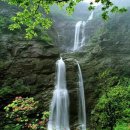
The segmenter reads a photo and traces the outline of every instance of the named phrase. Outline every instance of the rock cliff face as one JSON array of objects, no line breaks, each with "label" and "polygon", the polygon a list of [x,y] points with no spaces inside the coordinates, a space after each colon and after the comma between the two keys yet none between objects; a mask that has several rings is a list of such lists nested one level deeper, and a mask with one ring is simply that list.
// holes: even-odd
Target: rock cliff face
[{"label": "rock cliff face", "polygon": [[[130,41],[129,36],[130,34],[128,30],[130,29],[129,18],[127,17],[130,13],[130,11],[129,10],[126,14],[118,15],[113,17],[106,23],[101,27],[100,26],[100,30],[96,30],[95,32],[89,41],[79,52],[71,53],[64,53],[63,55],[64,59],[69,59],[67,58],[73,59],[77,59],[79,62],[81,66],[84,82],[86,100],[86,104],[87,120],[89,124],[90,114],[91,112],[98,100],[101,95],[102,90],[103,90],[108,86],[105,83],[107,79],[99,79],[99,75],[108,69],[111,69],[112,73],[111,71],[110,77],[115,76],[120,77],[118,78],[125,77],[130,78],[130,69],[129,71],[130,63]],[[114,81],[112,85],[116,85],[118,79]],[[90,24],[89,28],[93,29]],[[104,86],[101,85],[101,83],[104,83]],[[96,24],[94,20],[93,23],[95,23]]]},{"label": "rock cliff face", "polygon": [[[50,102],[50,99],[52,95],[52,90],[54,86],[55,74],[55,63],[56,61],[59,57],[59,51],[57,47],[55,45],[57,35],[53,27],[49,30],[44,32],[39,32],[40,37],[36,38],[31,41],[26,40],[24,37],[24,33],[23,29],[12,32],[8,29],[8,26],[11,21],[9,20],[11,16],[15,14],[16,13],[18,9],[3,2],[0,2],[0,35],[0,89],[0,103],[2,104],[0,107],[1,112],[3,108],[3,107],[9,103],[15,96],[32,96],[36,98],[34,99],[40,100],[40,101],[42,105],[38,107],[41,108],[41,111],[46,110],[48,110]],[[41,36],[46,36],[45,38]],[[50,37],[47,36],[49,35]]]},{"label": "rock cliff face", "polygon": [[32,96],[37,100],[39,100],[41,105],[39,107],[40,111],[47,110],[49,109],[50,100],[52,96],[52,91],[54,87],[55,67],[55,63],[56,61],[59,57],[59,52],[57,48],[51,45],[43,45],[43,43],[40,43],[36,41],[28,41],[30,42],[24,41],[19,41],[17,45],[14,40],[14,43],[13,43],[8,43],[6,44],[1,42],[0,44],[4,44],[3,46],[8,47],[4,50],[7,53],[3,55],[7,58],[3,60],[1,56],[0,64],[1,62],[0,71],[0,81],[1,85],[0,90],[0,104],[2,104],[0,108],[1,113],[3,111],[3,107],[6,105],[17,96],[21,96],[26,97]]},{"label": "rock cliff face", "polygon": [[[0,108],[0,112],[1,114],[0,118],[3,118],[3,108],[9,103],[17,96],[29,97],[33,97],[40,102],[39,105],[39,112],[41,112],[47,110],[48,112],[54,88],[55,78],[55,64],[57,59],[59,59],[59,51],[56,46],[51,45],[47,45],[37,41],[16,41],[10,41],[6,40],[8,41],[1,41],[1,47],[3,51],[3,59],[1,56],[0,63],[0,84],[1,82],[0,91],[0,104],[2,104]],[[75,59],[71,59],[67,58],[68,59],[65,59],[67,75],[67,87],[69,92],[70,104],[70,121],[71,127],[77,125],[78,117],[78,96],[77,92],[78,86],[78,79],[77,66],[74,60]],[[5,123],[4,120],[0,122],[1,127]]]},{"label": "rock cliff face", "polygon": [[[103,42],[100,44],[87,46],[84,52],[80,52],[71,54],[63,54],[64,59],[68,58],[73,59],[74,58],[78,60],[81,66],[84,81],[85,95],[86,102],[87,122],[89,127],[90,121],[90,114],[98,100],[101,95],[102,91],[107,87],[107,83],[105,84],[107,77],[103,79],[99,79],[99,75],[105,71],[105,70],[110,69],[112,70],[112,74],[111,72],[110,77],[114,76],[121,77],[125,77],[130,78],[130,72],[128,68],[130,67],[130,51],[129,44],[125,43],[125,45],[123,42],[123,46],[122,48],[118,47],[121,45],[115,45],[115,43],[109,43],[107,44]],[[77,86],[75,82],[75,88],[76,88],[73,94],[74,95],[76,95],[76,90],[78,86]],[[75,110],[72,105],[71,109],[72,108],[75,115],[77,114]],[[78,97],[77,99],[73,96],[72,102],[76,100],[77,100],[78,102]],[[74,102],[75,106],[74,108],[78,108],[77,103],[76,101],[75,103]],[[112,85],[116,85],[117,80],[115,80]],[[77,69],[75,64],[75,72],[77,72]],[[68,81],[73,81],[73,77]],[[69,73],[74,73],[75,75],[74,71]],[[101,83],[104,83],[104,85],[101,85]],[[74,81],[78,81],[77,79]],[[72,62],[74,60],[71,60],[71,61]],[[76,115],[75,118],[77,119]],[[69,84],[68,87],[70,87]]]}]

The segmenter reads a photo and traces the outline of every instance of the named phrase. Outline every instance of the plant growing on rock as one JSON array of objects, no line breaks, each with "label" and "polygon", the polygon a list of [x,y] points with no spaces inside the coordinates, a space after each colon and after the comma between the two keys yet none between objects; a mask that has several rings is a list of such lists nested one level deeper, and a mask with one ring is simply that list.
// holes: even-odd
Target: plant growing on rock
[{"label": "plant growing on rock", "polygon": [[34,101],[34,100],[31,96],[31,98],[26,97],[28,98],[16,97],[15,100],[4,108],[6,112],[6,114],[8,125],[5,126],[5,129],[11,129],[13,125],[13,128],[18,130],[25,129],[30,129],[34,130],[41,129],[46,129],[46,124],[48,120],[49,114],[48,112],[43,112],[41,117],[38,113],[37,115],[36,113],[35,118],[31,118],[34,116],[31,114],[35,114],[36,108],[37,110],[38,101]]}]

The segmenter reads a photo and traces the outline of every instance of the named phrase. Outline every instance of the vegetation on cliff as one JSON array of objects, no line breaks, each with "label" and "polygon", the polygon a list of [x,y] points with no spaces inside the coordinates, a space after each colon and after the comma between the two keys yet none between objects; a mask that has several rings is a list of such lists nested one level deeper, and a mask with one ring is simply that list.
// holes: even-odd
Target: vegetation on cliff
[{"label": "vegetation on cliff", "polygon": [[129,92],[130,94],[130,79],[128,78],[117,75],[112,75],[115,73],[111,70],[113,69],[106,69],[106,70],[99,74],[98,79],[101,82],[97,85],[101,86],[99,87],[100,91],[100,98],[98,99],[96,104],[94,108],[91,112],[91,121],[92,129],[96,129],[101,130],[105,129],[106,130],[117,130],[119,127],[126,128],[126,130],[129,130],[130,124],[129,125],[130,113],[130,97]]},{"label": "vegetation on cliff", "polygon": [[115,127],[119,127],[118,125],[122,124],[126,124],[128,130],[130,126],[129,122],[130,116],[130,94],[129,96],[130,90],[130,86],[119,86],[118,84],[118,86],[111,88],[105,92],[104,93],[99,100],[97,104],[92,112],[93,116],[92,119],[92,123],[95,128],[100,130],[105,129],[115,130],[114,129]]}]

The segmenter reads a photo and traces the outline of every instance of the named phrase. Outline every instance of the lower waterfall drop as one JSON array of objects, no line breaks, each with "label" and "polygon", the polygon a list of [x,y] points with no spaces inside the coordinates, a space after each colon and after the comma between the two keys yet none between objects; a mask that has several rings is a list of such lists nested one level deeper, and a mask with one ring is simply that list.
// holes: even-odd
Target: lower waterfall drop
[{"label": "lower waterfall drop", "polygon": [[85,99],[84,88],[82,74],[80,66],[77,60],[76,61],[78,68],[78,72],[79,82],[78,83],[79,87],[78,91],[79,97],[79,111],[78,109],[79,116],[78,114],[79,118],[78,116],[79,120],[79,130],[86,130],[86,114]]},{"label": "lower waterfall drop", "polygon": [[57,69],[56,78],[56,82],[55,89],[53,93],[53,96],[50,109],[50,115],[48,125],[48,130],[70,130],[69,125],[69,99],[68,90],[66,88],[66,69],[64,61],[63,62],[62,58],[56,62]]}]

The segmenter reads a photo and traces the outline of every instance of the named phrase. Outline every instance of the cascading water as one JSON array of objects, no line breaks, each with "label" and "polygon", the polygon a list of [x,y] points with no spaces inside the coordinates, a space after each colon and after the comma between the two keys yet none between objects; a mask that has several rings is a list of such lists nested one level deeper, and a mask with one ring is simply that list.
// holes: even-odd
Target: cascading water
[{"label": "cascading water", "polygon": [[[56,82],[55,89],[53,93],[53,96],[50,109],[50,115],[48,125],[48,130],[70,130],[69,123],[69,98],[68,91],[66,87],[66,69],[64,61],[63,62],[62,58],[56,62],[57,68]],[[80,66],[78,62],[79,61],[76,61],[78,68],[79,86],[78,92],[79,100],[79,108],[78,112],[79,124],[79,130],[86,130],[86,116],[85,99],[84,90],[82,74]],[[85,39],[85,27],[86,23],[93,19],[93,11],[85,23],[85,21],[78,21],[76,24],[75,29],[75,33],[74,46],[73,51],[77,51],[78,50],[84,45]]]},{"label": "cascading water", "polygon": [[75,33],[74,46],[73,51],[75,51],[79,49],[81,45],[80,38],[80,29],[83,24],[83,22],[82,21],[78,21],[76,24],[75,29]]},{"label": "cascading water", "polygon": [[[77,51],[78,50],[84,45],[85,39],[85,27],[86,23],[92,20],[93,18],[93,12],[92,12],[86,22],[84,21],[78,21],[75,26],[75,33],[74,44],[73,51]],[[81,41],[80,39],[81,37]]]},{"label": "cascading water", "polygon": [[66,69],[64,61],[62,59],[62,58],[56,62],[57,67],[57,71],[56,82],[55,89],[53,93],[52,103],[51,104],[50,111],[50,115],[48,125],[48,130],[70,130],[69,125],[69,99],[68,92],[66,88]]},{"label": "cascading water", "polygon": [[80,66],[77,60],[76,62],[78,67],[78,71],[79,83],[79,87],[78,91],[79,97],[79,130],[86,130],[86,114],[85,99],[84,88],[82,74]]},{"label": "cascading water", "polygon": [[94,12],[92,12],[87,21],[87,22],[93,19],[93,16]]},{"label": "cascading water", "polygon": [[82,23],[82,36],[80,48],[81,47],[84,45],[85,39],[85,28],[86,22],[84,20]]}]

